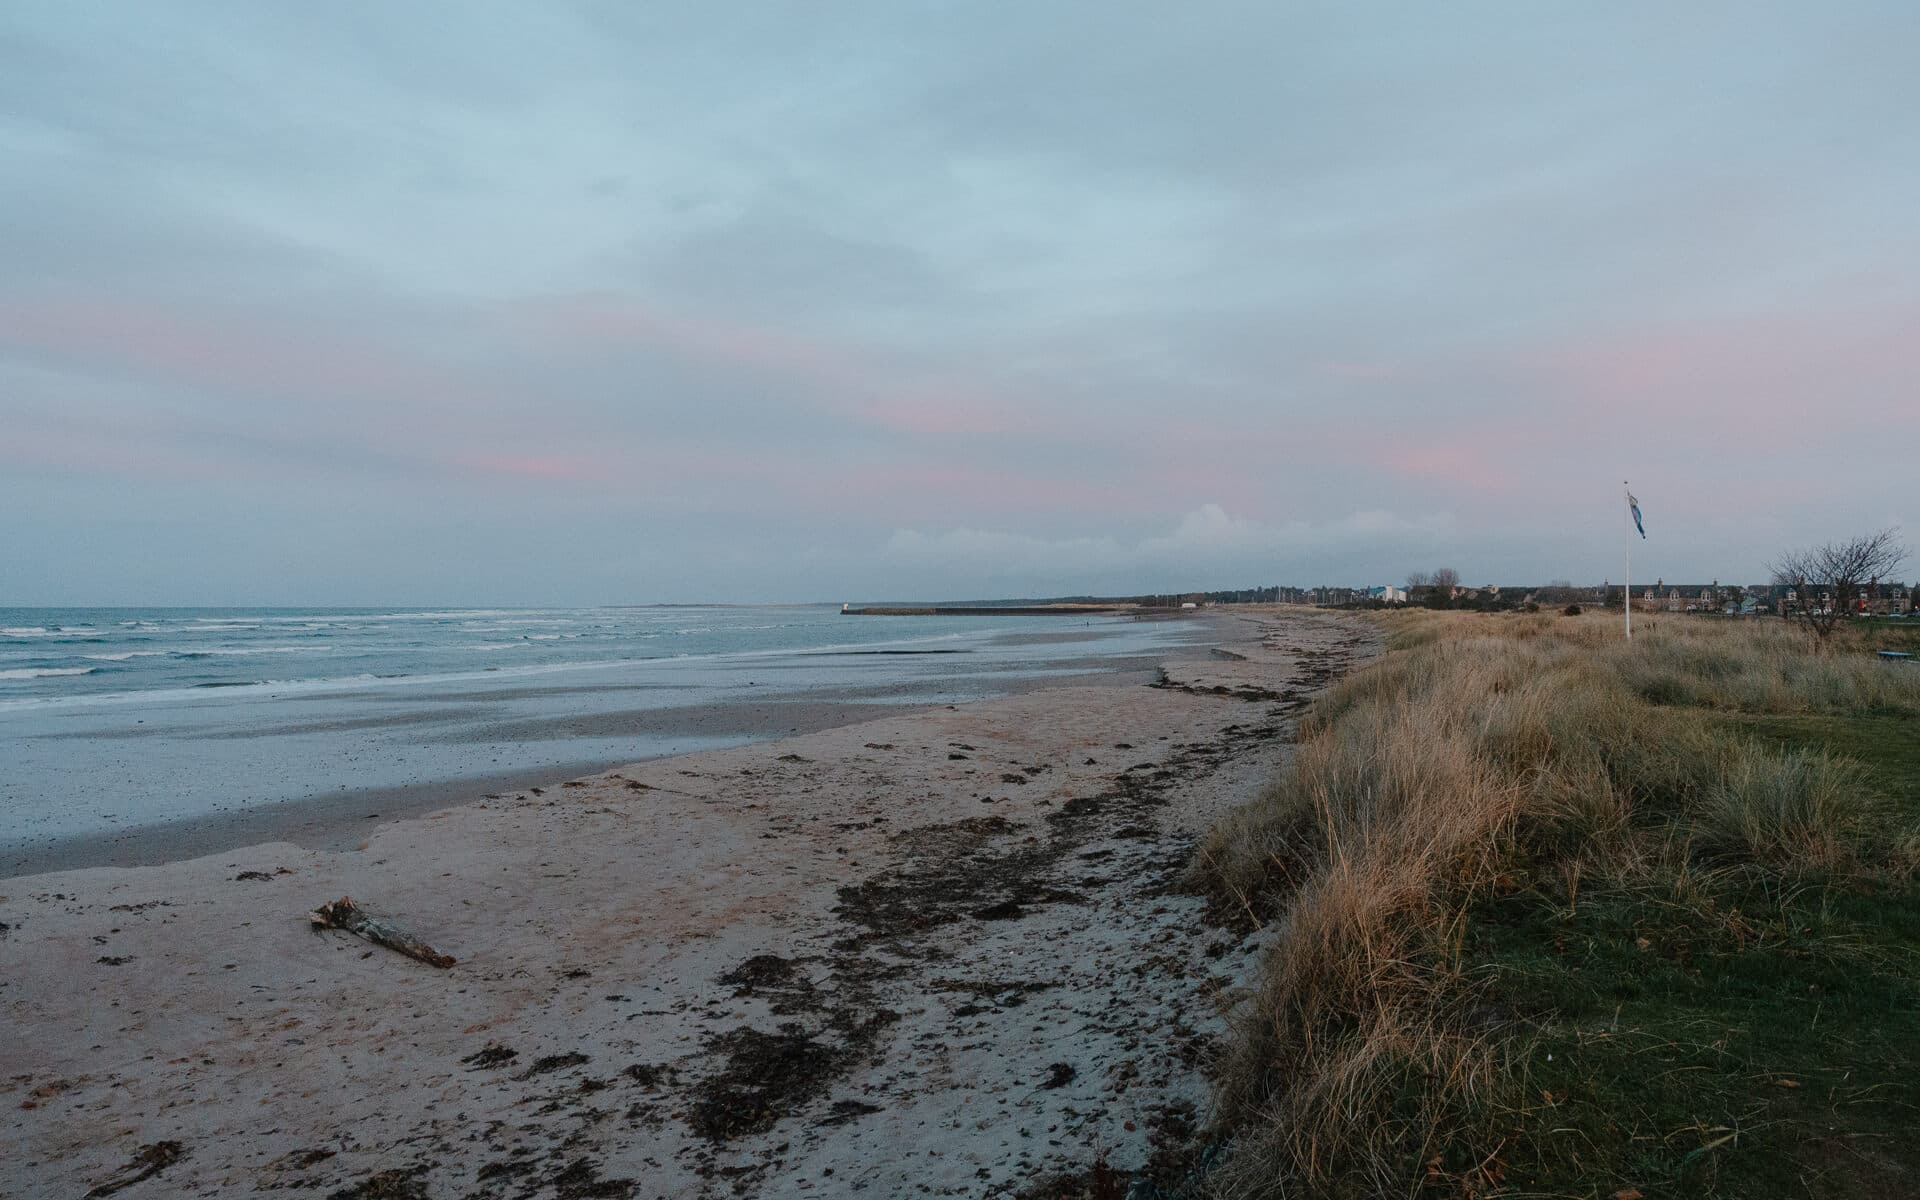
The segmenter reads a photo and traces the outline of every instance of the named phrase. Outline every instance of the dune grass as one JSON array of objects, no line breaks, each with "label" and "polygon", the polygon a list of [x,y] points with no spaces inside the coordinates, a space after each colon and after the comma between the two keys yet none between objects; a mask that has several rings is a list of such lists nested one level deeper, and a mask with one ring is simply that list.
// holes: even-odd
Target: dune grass
[{"label": "dune grass", "polygon": [[1786,624],[1669,617],[1643,622],[1629,645],[1607,615],[1386,614],[1391,653],[1336,685],[1308,715],[1291,769],[1256,803],[1224,820],[1201,847],[1195,870],[1222,910],[1271,929],[1265,971],[1221,1066],[1221,1102],[1234,1150],[1214,1184],[1223,1196],[1616,1195],[1920,1195],[1920,1146],[1897,1134],[1920,1127],[1920,889],[1913,878],[1920,855],[1920,668],[1883,664],[1849,642],[1823,652]]}]

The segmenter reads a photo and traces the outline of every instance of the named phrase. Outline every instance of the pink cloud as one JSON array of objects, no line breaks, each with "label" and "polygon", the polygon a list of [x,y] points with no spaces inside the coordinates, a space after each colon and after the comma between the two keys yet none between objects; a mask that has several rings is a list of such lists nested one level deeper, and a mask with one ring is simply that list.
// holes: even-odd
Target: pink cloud
[{"label": "pink cloud", "polygon": [[1511,465],[1513,458],[1526,452],[1507,439],[1491,438],[1430,442],[1383,446],[1374,459],[1377,465],[1403,478],[1436,482],[1465,488],[1482,493],[1495,493],[1513,490],[1521,483]]},{"label": "pink cloud", "polygon": [[893,432],[917,435],[1014,433],[1032,424],[1020,407],[1002,397],[898,365],[825,340],[723,318],[674,313],[629,296],[583,295],[547,300],[515,310],[515,319],[543,342],[638,347],[705,364],[754,373],[801,386],[827,411]]},{"label": "pink cloud", "polygon": [[0,439],[0,461],[19,469],[146,478],[182,482],[200,482],[232,476],[233,471],[208,457],[122,431],[98,431],[70,428],[33,428],[14,423]]},{"label": "pink cloud", "polygon": [[56,356],[84,367],[140,372],[187,385],[258,395],[407,396],[414,402],[430,402],[434,396],[466,394],[474,383],[365,339],[347,339],[310,326],[291,327],[249,314],[193,314],[180,309],[104,298],[70,298],[0,301],[0,344]]},{"label": "pink cloud", "polygon": [[613,474],[606,459],[596,456],[553,454],[493,453],[456,454],[445,461],[457,471],[543,481],[588,482],[609,480]]},{"label": "pink cloud", "polygon": [[1912,337],[1920,312],[1891,310],[1837,310],[1701,321],[1576,338],[1511,356],[1498,365],[1549,394],[1574,402],[1566,412],[1588,430],[1630,420],[1673,434],[1715,439],[1718,445],[1781,446],[1784,439],[1827,436],[1919,422],[1911,406],[1893,403],[1920,373],[1920,342]]},{"label": "pink cloud", "polygon": [[862,502],[886,501],[889,514],[912,510],[929,515],[956,511],[1039,512],[1136,510],[1142,506],[1138,492],[1100,481],[1073,478],[1051,473],[1025,473],[957,463],[920,461],[869,465],[815,477],[807,490],[815,497],[857,506]]},{"label": "pink cloud", "polygon": [[1337,378],[1357,380],[1383,380],[1401,378],[1408,374],[1405,367],[1382,363],[1347,361],[1328,361],[1318,364],[1318,368],[1323,374]]}]

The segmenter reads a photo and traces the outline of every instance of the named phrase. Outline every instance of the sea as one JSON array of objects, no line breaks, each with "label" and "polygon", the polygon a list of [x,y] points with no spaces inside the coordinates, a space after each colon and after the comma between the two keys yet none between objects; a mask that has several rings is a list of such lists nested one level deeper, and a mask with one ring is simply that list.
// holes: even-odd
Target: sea
[{"label": "sea", "polygon": [[0,866],[31,861],[34,849],[109,835],[120,846],[137,845],[140,831],[225,814],[271,815],[273,807],[343,797],[442,799],[599,770],[621,763],[761,740],[909,706],[956,703],[1151,663],[1196,636],[1191,623],[1104,615],[1024,617],[846,616],[830,605],[559,608],[0,608]]}]

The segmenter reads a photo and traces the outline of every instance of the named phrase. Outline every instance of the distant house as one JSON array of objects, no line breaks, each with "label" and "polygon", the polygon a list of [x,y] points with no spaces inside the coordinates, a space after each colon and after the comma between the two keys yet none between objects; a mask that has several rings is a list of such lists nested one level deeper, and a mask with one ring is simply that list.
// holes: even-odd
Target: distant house
[{"label": "distant house", "polygon": [[1888,584],[1875,583],[1866,589],[1866,595],[1863,599],[1864,611],[1873,615],[1905,615],[1914,609],[1914,589],[1898,583]]},{"label": "distant house", "polygon": [[1387,603],[1405,603],[1410,596],[1407,591],[1390,584],[1371,588],[1368,592],[1369,598]]}]

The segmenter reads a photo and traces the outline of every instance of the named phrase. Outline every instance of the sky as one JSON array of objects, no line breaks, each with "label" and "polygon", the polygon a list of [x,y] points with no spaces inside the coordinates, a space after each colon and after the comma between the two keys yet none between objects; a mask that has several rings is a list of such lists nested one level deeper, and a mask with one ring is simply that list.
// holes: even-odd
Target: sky
[{"label": "sky", "polygon": [[1385,582],[1450,565],[1470,583],[1621,579],[1625,479],[1647,518],[1632,578],[1760,582],[1778,551],[1895,524],[1920,545],[1920,70],[1920,5],[1866,4],[953,3],[87,3],[26,0],[0,8],[0,604],[546,604],[955,598]]}]

